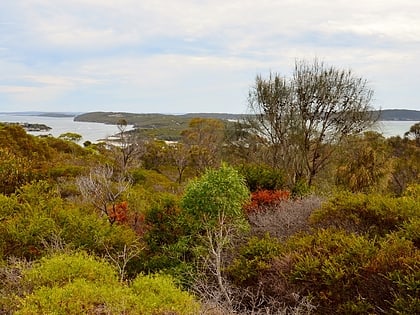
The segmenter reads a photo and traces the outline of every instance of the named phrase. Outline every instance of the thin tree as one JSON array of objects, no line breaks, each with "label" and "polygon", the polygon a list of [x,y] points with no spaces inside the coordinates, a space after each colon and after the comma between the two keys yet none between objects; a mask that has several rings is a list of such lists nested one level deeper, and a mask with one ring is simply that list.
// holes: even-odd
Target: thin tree
[{"label": "thin tree", "polygon": [[288,79],[272,72],[267,79],[257,76],[255,85],[249,92],[249,109],[251,114],[253,131],[260,136],[261,143],[265,146],[270,148],[270,161],[273,166],[281,168],[289,172],[289,177],[292,184],[304,180],[308,185],[312,184],[315,177],[329,162],[335,147],[348,135],[360,133],[370,127],[375,121],[370,104],[373,93],[364,79],[354,76],[350,70],[341,70],[334,67],[328,67],[323,63],[316,60],[311,64],[305,61],[297,61],[292,77]]},{"label": "thin tree", "polygon": [[120,119],[117,123],[117,127],[119,131],[118,136],[118,151],[120,151],[121,155],[120,159],[122,172],[125,173],[133,161],[137,159],[140,159],[145,152],[145,147],[144,142],[139,136],[138,132],[134,131],[133,132],[127,131],[128,122],[124,119]]}]

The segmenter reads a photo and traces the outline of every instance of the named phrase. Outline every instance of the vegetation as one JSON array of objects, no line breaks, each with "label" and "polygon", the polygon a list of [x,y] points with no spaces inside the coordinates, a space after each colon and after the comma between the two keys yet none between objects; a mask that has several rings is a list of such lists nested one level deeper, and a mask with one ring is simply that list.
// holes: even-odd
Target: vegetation
[{"label": "vegetation", "polygon": [[[324,134],[304,128],[302,107],[292,117],[289,110],[279,112],[297,133],[279,133],[275,143],[254,130],[255,122],[243,121],[230,125],[215,117],[192,117],[180,127],[177,142],[164,142],[153,135],[128,131],[129,117],[112,116],[120,130],[118,143],[78,145],[78,134],[68,133],[56,138],[40,138],[28,135],[21,126],[0,124],[0,314],[210,314],[420,314],[420,148],[418,140],[418,124],[414,124],[404,137],[385,138],[378,133],[334,130],[327,116],[353,118],[356,113],[336,113],[335,105],[347,94],[334,94],[338,77],[350,84],[355,79],[346,72],[316,64],[314,69],[305,64],[296,67],[309,80],[299,93],[308,89],[313,92],[305,107],[317,126],[328,126]],[[277,75],[267,80],[260,78],[251,93],[265,91],[264,98],[272,100],[270,92],[295,93],[287,81]],[[289,143],[292,151],[302,149],[298,155],[286,157],[293,164],[272,163],[273,151],[282,140]],[[272,104],[277,110],[278,100],[288,108],[299,105],[278,98]],[[356,81],[356,91],[365,92],[363,81]],[[334,83],[329,89],[323,80]],[[332,105],[324,99],[337,99]]]},{"label": "vegetation", "polygon": [[260,76],[257,77],[255,86],[251,91],[249,97],[249,106],[252,114],[250,124],[257,134],[261,135],[261,144],[267,148],[269,158],[267,162],[271,165],[288,171],[289,179],[294,183],[304,180],[310,186],[316,175],[327,165],[334,150],[347,136],[359,133],[373,124],[374,118],[371,114],[370,100],[373,92],[368,88],[365,80],[354,76],[351,72],[329,67],[316,60],[312,65],[304,61],[296,62],[295,70],[291,79],[284,78],[277,74],[270,74],[269,79],[264,79]]}]

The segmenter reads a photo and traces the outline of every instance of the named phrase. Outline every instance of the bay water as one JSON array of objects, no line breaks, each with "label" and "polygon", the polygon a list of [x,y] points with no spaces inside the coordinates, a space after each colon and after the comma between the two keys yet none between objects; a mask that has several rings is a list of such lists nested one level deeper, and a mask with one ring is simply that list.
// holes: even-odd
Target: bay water
[{"label": "bay water", "polygon": [[[38,116],[7,114],[0,114],[0,122],[14,122],[21,123],[44,124],[52,128],[52,130],[39,132],[29,132],[30,134],[37,135],[50,135],[57,137],[64,133],[71,132],[79,134],[83,137],[80,143],[88,141],[95,143],[106,139],[118,133],[118,129],[116,125],[112,125],[100,123],[86,122],[78,122],[74,121],[74,117],[58,117]],[[403,137],[405,132],[409,131],[410,127],[418,121],[379,121],[373,130],[382,133],[384,137],[399,136]],[[132,126],[128,126],[127,130],[133,127]]]},{"label": "bay water", "polygon": [[0,114],[0,122],[13,122],[20,123],[43,124],[53,129],[46,131],[35,131],[27,132],[33,135],[51,135],[55,137],[59,137],[62,134],[69,132],[80,134],[82,137],[80,143],[87,141],[94,143],[99,142],[118,133],[118,129],[116,125],[112,125],[100,123],[88,122],[78,122],[74,121],[74,117],[56,117],[38,116],[18,115]]}]

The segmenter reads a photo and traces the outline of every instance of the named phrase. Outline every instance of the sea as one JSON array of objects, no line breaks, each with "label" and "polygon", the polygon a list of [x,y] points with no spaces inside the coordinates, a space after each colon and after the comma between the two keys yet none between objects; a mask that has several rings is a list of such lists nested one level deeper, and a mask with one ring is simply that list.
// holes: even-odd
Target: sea
[{"label": "sea", "polygon": [[[0,116],[0,122],[14,122],[21,123],[44,124],[52,128],[52,129],[46,132],[29,132],[30,134],[37,135],[50,135],[57,137],[66,132],[73,132],[81,135],[82,137],[81,143],[88,141],[95,143],[102,141],[117,134],[118,130],[117,126],[108,124],[88,122],[78,122],[74,121],[74,117],[54,117],[44,116],[28,115],[6,114],[2,113]],[[399,136],[403,137],[405,132],[409,131],[411,126],[419,121],[379,121],[373,130],[381,133],[385,137]],[[133,126],[127,126],[128,131]]]},{"label": "sea", "polygon": [[[0,114],[0,122],[13,122],[20,123],[43,124],[51,128],[49,131],[35,131],[27,132],[33,135],[50,135],[55,137],[59,137],[62,134],[69,132],[80,134],[82,137],[80,143],[84,143],[85,141],[89,141],[93,143],[97,143],[115,135],[119,132],[117,126],[108,124],[89,122],[80,122],[74,121],[74,117],[56,117],[42,116],[7,114]],[[127,131],[133,127],[131,126],[127,126]]]}]

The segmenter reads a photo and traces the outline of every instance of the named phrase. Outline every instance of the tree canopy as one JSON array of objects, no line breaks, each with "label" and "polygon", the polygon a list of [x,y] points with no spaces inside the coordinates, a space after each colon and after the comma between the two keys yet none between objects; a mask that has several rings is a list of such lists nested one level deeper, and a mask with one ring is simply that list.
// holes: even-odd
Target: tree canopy
[{"label": "tree canopy", "polygon": [[294,183],[304,179],[310,185],[318,172],[325,167],[331,156],[334,144],[339,144],[345,136],[359,133],[367,129],[373,121],[370,103],[373,93],[364,79],[353,75],[351,71],[330,67],[317,60],[310,64],[305,61],[297,61],[292,77],[288,79],[272,72],[266,80],[259,75],[249,93],[249,109],[253,118],[252,125],[259,135],[263,143],[269,147],[268,158],[273,166],[279,167],[289,171],[289,176]]}]

